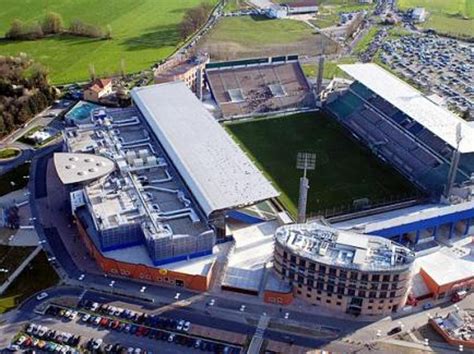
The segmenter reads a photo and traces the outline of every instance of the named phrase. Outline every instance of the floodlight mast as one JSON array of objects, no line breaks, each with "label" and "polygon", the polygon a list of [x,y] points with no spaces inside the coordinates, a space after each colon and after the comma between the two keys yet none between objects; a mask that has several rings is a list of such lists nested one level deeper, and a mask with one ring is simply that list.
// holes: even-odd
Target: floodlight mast
[{"label": "floodlight mast", "polygon": [[300,179],[299,193],[298,210],[298,223],[304,223],[306,220],[307,198],[309,187],[309,181],[307,177],[307,170],[315,170],[316,154],[307,152],[300,152],[297,156],[297,169],[303,170],[303,175]]},{"label": "floodlight mast", "polygon": [[454,184],[456,179],[460,158],[460,154],[459,149],[461,142],[463,138],[462,133],[462,127],[459,122],[456,128],[456,143],[457,145],[455,151],[453,152],[450,169],[449,171],[447,184],[444,191],[444,197],[447,201],[451,195]]}]

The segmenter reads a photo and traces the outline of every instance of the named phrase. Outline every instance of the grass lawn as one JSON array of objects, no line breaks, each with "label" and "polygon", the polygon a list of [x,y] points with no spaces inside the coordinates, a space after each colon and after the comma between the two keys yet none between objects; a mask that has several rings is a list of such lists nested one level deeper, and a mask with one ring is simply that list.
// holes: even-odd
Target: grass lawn
[{"label": "grass lawn", "polygon": [[242,9],[246,9],[250,7],[247,2],[248,1],[242,0],[228,0],[227,3],[224,8],[224,12],[230,12],[237,11]]},{"label": "grass lawn", "polygon": [[4,245],[0,245],[0,268],[8,269],[9,271],[8,273],[0,272],[0,285],[7,279],[9,275],[15,271],[15,270],[22,262],[34,249],[34,247],[17,247]]},{"label": "grass lawn", "polygon": [[19,155],[20,154],[20,150],[19,149],[9,148],[2,148],[4,149],[0,149],[0,159],[8,159]]},{"label": "grass lawn", "polygon": [[37,292],[55,285],[58,283],[59,279],[58,275],[50,265],[44,252],[40,252],[14,281],[0,298],[0,313],[4,312],[16,306],[29,297]]},{"label": "grass lawn", "polygon": [[354,49],[354,53],[359,54],[363,53],[367,50],[374,39],[376,35],[379,31],[380,29],[377,27],[371,27],[361,40],[360,39]]},{"label": "grass lawn", "polygon": [[[20,165],[12,170],[0,176],[0,196],[7,194],[11,192],[25,187],[28,183],[28,179],[22,177],[29,175],[29,170],[30,164],[26,163],[21,165]],[[13,186],[11,182],[14,182]]]},{"label": "grass lawn", "polygon": [[416,194],[416,189],[392,168],[380,162],[368,151],[349,138],[339,124],[321,113],[307,113],[278,118],[256,120],[247,122],[227,124],[226,127],[243,149],[247,152],[281,192],[281,201],[291,213],[296,214],[299,180],[302,173],[295,168],[297,152],[302,151],[311,151],[317,154],[317,169],[308,173],[310,185],[308,212],[312,213],[322,210],[352,204],[353,200],[368,197],[373,203],[392,197],[405,197]]},{"label": "grass lawn", "polygon": [[308,55],[320,53],[324,43],[327,53],[332,53],[337,49],[337,45],[331,40],[316,34],[310,26],[300,21],[285,19],[278,20],[269,19],[264,16],[242,16],[240,17],[228,17],[222,18],[212,31],[199,45],[199,49],[209,53],[214,60],[220,60],[278,55],[293,53],[294,54]]},{"label": "grass lawn", "polygon": [[[107,0],[103,1],[89,0],[0,0],[0,37],[6,32],[12,20],[16,18],[31,22],[40,19],[48,11],[54,11],[62,15],[67,25],[72,20],[76,18],[105,27],[111,25],[113,40],[101,40],[64,36],[47,38],[37,41],[0,41],[0,55],[14,55],[23,51],[50,68],[52,82],[57,83],[66,83],[79,80],[87,80],[89,76],[88,71],[89,65],[93,64],[98,75],[105,75],[118,72],[121,60],[124,59],[126,72],[135,72],[150,67],[153,63],[170,55],[180,42],[178,26],[186,9],[196,6],[204,0]],[[218,0],[208,0],[213,4]]]},{"label": "grass lawn", "polygon": [[[359,60],[355,57],[343,57],[339,59],[334,61],[325,61],[323,73],[323,77],[326,79],[331,79],[335,77],[350,78],[350,77],[337,67],[340,64],[349,64],[357,62]],[[303,70],[306,76],[311,77],[316,77],[318,72],[318,64],[302,64]]]},{"label": "grass lawn", "polygon": [[32,134],[36,132],[44,129],[45,127],[40,125],[32,128],[19,138],[18,141],[19,141],[25,144],[30,145],[35,148],[39,148],[46,145],[50,142],[54,140],[56,138],[62,133],[58,132],[54,135],[53,135],[41,143],[37,143],[32,139],[30,137]]},{"label": "grass lawn", "polygon": [[474,0],[398,0],[398,7],[404,10],[416,7],[424,7],[430,14],[428,19],[422,26],[425,28],[431,28],[436,30],[441,33],[445,33],[454,35],[469,36],[474,36]]}]

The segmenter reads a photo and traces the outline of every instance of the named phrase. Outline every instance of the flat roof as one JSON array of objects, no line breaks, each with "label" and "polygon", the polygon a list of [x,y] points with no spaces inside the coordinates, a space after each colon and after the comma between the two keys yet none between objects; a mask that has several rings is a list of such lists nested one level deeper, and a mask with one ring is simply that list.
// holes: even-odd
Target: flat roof
[{"label": "flat roof", "polygon": [[86,153],[54,153],[54,163],[58,176],[63,184],[70,184],[84,182],[99,178],[112,172],[115,168],[115,163],[111,160],[105,157]]},{"label": "flat roof", "polygon": [[338,65],[342,70],[375,93],[383,98],[395,107],[422,125],[427,129],[453,147],[457,148],[456,137],[457,125],[461,124],[463,138],[460,145],[460,153],[467,153],[474,152],[474,129],[461,118],[430,100],[422,93],[408,84],[381,67],[373,63],[368,63],[364,64],[350,64]]},{"label": "flat roof", "polygon": [[274,233],[278,226],[278,222],[274,221],[269,221],[259,224],[245,227],[232,232],[235,242],[235,248],[229,256],[228,264],[222,284],[229,287],[257,291],[258,292],[264,279],[265,269],[265,264],[271,260],[273,255],[274,237]]},{"label": "flat roof", "polygon": [[383,237],[355,233],[336,229],[315,222],[310,223],[285,225],[278,228],[275,234],[276,242],[285,247],[294,253],[317,262],[365,271],[386,271],[402,269],[410,267],[414,260],[414,253],[407,248]]},{"label": "flat roof", "polygon": [[439,286],[474,278],[474,262],[471,260],[459,258],[453,256],[443,250],[443,251],[436,252],[429,255],[418,258],[416,261],[419,265],[436,283]]},{"label": "flat roof", "polygon": [[133,101],[140,110],[160,142],[204,211],[208,215],[215,211],[228,209],[251,204],[278,196],[278,192],[256,167],[182,81],[136,88],[132,90]]}]

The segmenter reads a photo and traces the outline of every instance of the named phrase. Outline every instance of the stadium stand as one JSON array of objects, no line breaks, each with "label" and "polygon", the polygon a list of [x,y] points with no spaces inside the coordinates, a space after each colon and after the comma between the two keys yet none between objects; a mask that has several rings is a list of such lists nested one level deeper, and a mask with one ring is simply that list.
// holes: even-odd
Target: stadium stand
[{"label": "stadium stand", "polygon": [[[334,116],[360,140],[382,159],[390,163],[405,176],[420,187],[431,194],[436,195],[441,193],[446,183],[454,147],[445,139],[435,134],[414,117],[410,116],[357,80],[349,86],[348,90],[326,105],[327,110]],[[474,172],[474,153],[469,150],[461,154],[461,160],[457,177],[458,183],[468,180]],[[452,124],[456,125],[458,121],[453,118]]]},{"label": "stadium stand", "polygon": [[242,117],[269,112],[314,108],[314,97],[296,56],[285,56],[215,63],[207,64],[206,69],[206,78],[213,98],[217,103],[224,118]]}]

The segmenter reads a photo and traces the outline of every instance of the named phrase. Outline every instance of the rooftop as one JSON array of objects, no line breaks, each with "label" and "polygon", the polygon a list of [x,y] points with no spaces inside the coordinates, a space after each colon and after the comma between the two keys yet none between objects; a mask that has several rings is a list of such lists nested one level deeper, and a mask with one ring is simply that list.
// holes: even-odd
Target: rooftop
[{"label": "rooftop", "polygon": [[[91,180],[92,173],[87,175],[90,181],[84,188],[86,199],[96,227],[100,230],[112,229],[122,225],[141,225],[147,237],[154,239],[176,235],[188,235],[197,236],[209,229],[206,222],[167,157],[142,120],[140,113],[134,108],[120,110],[103,110],[95,113],[94,124],[82,127],[66,129],[65,140],[69,154],[55,154],[56,168],[61,179],[68,181],[68,174],[82,166],[89,169],[89,164],[104,163],[104,173],[96,172],[95,180]],[[78,167],[73,169],[67,169],[68,165],[74,163]],[[71,162],[70,158],[77,159]]]},{"label": "rooftop", "polygon": [[414,260],[414,252],[390,240],[381,237],[342,231],[317,223],[309,223],[307,224],[297,224],[281,226],[276,232],[276,242],[305,258],[330,265],[369,271],[386,271],[409,268]]},{"label": "rooftop", "polygon": [[374,63],[369,63],[365,64],[347,64],[339,66],[342,70],[361,83],[375,93],[383,98],[395,107],[415,120],[455,149],[457,146],[457,127],[460,123],[463,138],[459,147],[461,153],[467,153],[474,152],[474,129],[461,118],[442,107],[432,101],[422,93],[389,72]]},{"label": "rooftop", "polygon": [[213,212],[252,204],[280,195],[277,191],[255,166],[182,81],[137,88],[131,91],[133,100],[142,113],[156,136],[204,211],[208,216]]},{"label": "rooftop", "polygon": [[88,181],[107,175],[115,169],[115,165],[113,161],[103,156],[91,156],[90,154],[78,153],[54,153],[54,162],[59,178],[63,184],[70,184]]},{"label": "rooftop", "polygon": [[451,252],[450,248],[444,248],[436,252],[416,259],[416,264],[439,286],[441,286],[457,282],[461,282],[465,280],[474,279],[474,253],[471,257],[471,254],[474,250],[474,244],[471,240],[471,245],[466,247],[469,251],[463,256],[459,256]]}]

